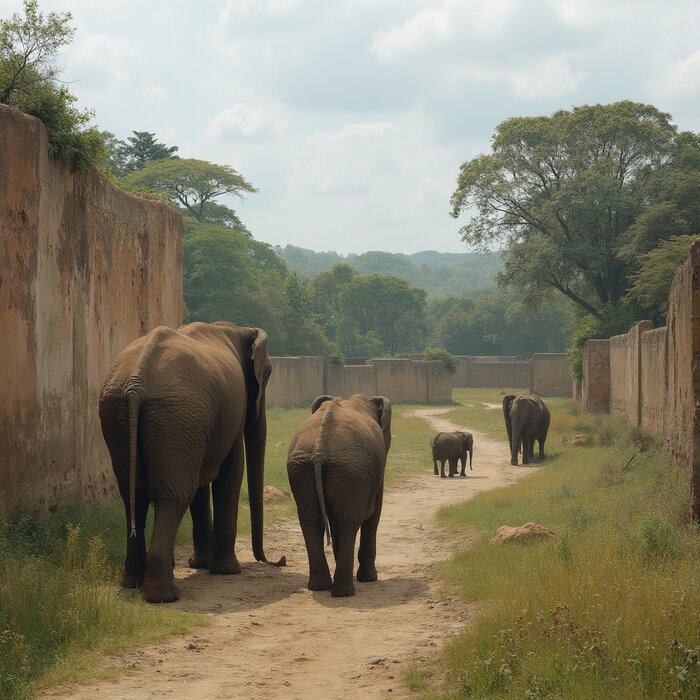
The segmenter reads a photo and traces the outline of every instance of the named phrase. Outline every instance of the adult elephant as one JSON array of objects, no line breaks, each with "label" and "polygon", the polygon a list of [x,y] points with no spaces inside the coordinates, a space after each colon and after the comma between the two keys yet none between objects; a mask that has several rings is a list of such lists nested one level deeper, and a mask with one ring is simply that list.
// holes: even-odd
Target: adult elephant
[{"label": "adult elephant", "polygon": [[[100,395],[99,408],[102,429],[125,508],[128,532],[123,584],[127,588],[141,587],[147,602],[172,602],[180,596],[173,577],[173,551],[176,532],[186,509],[190,508],[193,526],[194,553],[189,562],[193,568],[205,568],[215,574],[236,574],[241,570],[234,551],[245,445],[253,550],[256,560],[267,562],[263,547],[263,477],[266,436],[265,390],[272,368],[267,352],[267,335],[264,330],[220,322],[188,324],[175,330],[161,326],[130,344],[117,358],[106,379]],[[155,516],[151,542],[147,555],[144,530],[149,503],[154,505]],[[210,483],[214,507],[213,523],[210,508]]]},{"label": "adult elephant", "polygon": [[[432,440],[431,444],[435,475],[440,474],[443,479],[446,475],[444,469],[445,461],[449,462],[449,477],[453,477],[458,471],[459,462],[461,461],[461,476],[466,476],[466,454],[469,453],[469,466],[472,471],[473,437],[471,433],[463,431],[439,432]],[[438,469],[438,460],[440,464],[440,473]]]},{"label": "adult elephant", "polygon": [[518,465],[518,452],[522,447],[522,464],[529,464],[533,455],[535,439],[539,444],[539,460],[544,459],[544,447],[550,423],[550,411],[540,398],[533,395],[527,396],[505,395],[503,402],[504,415],[511,453],[511,465]]},{"label": "adult elephant", "polygon": [[[358,561],[357,580],[361,582],[376,581],[376,533],[382,509],[384,471],[391,440],[391,402],[382,396],[369,397],[357,394],[347,399],[323,395],[312,401],[312,416],[302,424],[290,443],[287,465],[290,486],[295,500],[309,560],[308,589],[313,590],[330,590],[335,597],[354,595],[353,572],[354,551],[357,532],[361,528]],[[331,578],[324,550],[324,531],[332,543],[336,564],[335,575]]]}]

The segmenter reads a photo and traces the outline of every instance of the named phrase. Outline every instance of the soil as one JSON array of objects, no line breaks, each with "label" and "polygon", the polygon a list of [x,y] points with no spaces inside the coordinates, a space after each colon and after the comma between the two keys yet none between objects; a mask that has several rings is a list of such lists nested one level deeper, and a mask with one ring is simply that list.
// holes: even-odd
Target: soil
[{"label": "soil", "polygon": [[188,548],[177,548],[175,574],[181,594],[177,608],[212,615],[212,625],[158,645],[126,652],[115,661],[129,670],[114,680],[73,688],[56,688],[43,692],[46,697],[86,699],[203,698],[370,698],[405,697],[410,693],[400,680],[407,664],[427,658],[472,620],[477,608],[451,595],[434,577],[433,565],[469,542],[466,536],[449,541],[435,523],[434,514],[443,505],[465,501],[477,493],[505,485],[530,472],[510,465],[506,442],[493,441],[481,433],[437,417],[449,409],[422,409],[415,413],[430,422],[435,431],[472,430],[475,443],[474,471],[465,478],[435,478],[430,457],[426,454],[424,474],[411,477],[386,494],[378,533],[377,558],[378,582],[357,584],[354,598],[332,598],[329,592],[307,591],[308,562],[298,522],[290,520],[266,525],[266,551],[271,560],[285,554],[289,565],[281,569],[244,559],[249,549],[242,540],[236,550],[244,570],[238,576],[214,576],[187,568]]}]

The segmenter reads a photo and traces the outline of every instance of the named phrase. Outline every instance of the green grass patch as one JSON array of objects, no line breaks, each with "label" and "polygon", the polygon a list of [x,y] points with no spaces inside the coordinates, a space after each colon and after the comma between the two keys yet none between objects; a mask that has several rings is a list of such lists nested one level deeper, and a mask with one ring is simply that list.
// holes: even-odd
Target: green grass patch
[{"label": "green grass patch", "polygon": [[[539,471],[506,488],[482,494],[466,503],[441,509],[437,519],[448,531],[477,533],[477,544],[439,567],[439,573],[462,598],[481,603],[482,613],[476,625],[452,642],[432,665],[412,668],[407,679],[424,697],[573,698],[700,697],[700,540],[698,529],[687,522],[688,493],[685,477],[662,452],[657,438],[614,417],[582,415],[574,403],[554,398],[546,401],[552,411],[552,424],[547,443],[549,457]],[[485,390],[460,390],[454,419],[503,439],[506,431],[480,403]],[[554,540],[523,545],[490,545],[488,540],[499,525],[517,525],[534,520],[558,533]],[[587,434],[591,444],[582,448],[566,444],[574,434]]]},{"label": "green grass patch", "polygon": [[[0,523],[0,698],[31,698],[39,687],[88,679],[111,671],[102,664],[102,656],[157,641],[207,623],[207,618],[162,606],[148,605],[137,595],[118,588],[125,551],[126,523],[122,501],[89,507],[78,503],[51,516],[40,517],[20,509]],[[428,444],[433,433],[425,421],[407,415],[415,406],[394,406],[392,427],[394,435],[386,473],[386,487],[395,486],[406,474],[431,467]],[[300,424],[309,416],[309,408],[269,409],[265,483],[289,492],[286,468],[288,444]],[[294,501],[290,499],[265,505],[266,522],[296,516]],[[244,478],[239,515],[239,534],[250,534],[247,486]],[[185,515],[178,533],[178,544],[191,544],[191,519]],[[245,537],[236,543],[239,550],[251,547]],[[147,529],[152,528],[152,508]]]}]

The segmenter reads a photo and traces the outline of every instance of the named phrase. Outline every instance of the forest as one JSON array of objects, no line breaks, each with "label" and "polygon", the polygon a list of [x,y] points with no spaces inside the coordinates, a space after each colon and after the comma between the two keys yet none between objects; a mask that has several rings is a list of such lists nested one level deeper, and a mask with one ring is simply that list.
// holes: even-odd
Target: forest
[{"label": "forest", "polygon": [[676,128],[670,115],[653,106],[630,101],[580,106],[537,117],[510,117],[495,127],[490,150],[459,165],[451,214],[466,221],[458,232],[465,244],[465,254],[446,254],[428,250],[408,256],[378,251],[349,256],[288,246],[276,248],[256,238],[235,210],[236,197],[254,196],[256,189],[234,166],[178,156],[181,145],[162,143],[154,132],[135,130],[122,138],[94,126],[92,111],[77,108],[55,57],[73,38],[70,13],[40,13],[36,0],[24,0],[24,16],[14,15],[0,24],[0,101],[40,118],[48,128],[50,155],[76,170],[97,167],[117,185],[137,195],[169,201],[183,216],[185,321],[227,320],[267,328],[272,354],[324,354],[341,363],[344,357],[392,355],[438,347],[454,354],[501,354],[568,349],[575,374],[579,374],[584,340],[622,332],[642,317],[663,324],[670,281],[700,229],[700,136]]}]

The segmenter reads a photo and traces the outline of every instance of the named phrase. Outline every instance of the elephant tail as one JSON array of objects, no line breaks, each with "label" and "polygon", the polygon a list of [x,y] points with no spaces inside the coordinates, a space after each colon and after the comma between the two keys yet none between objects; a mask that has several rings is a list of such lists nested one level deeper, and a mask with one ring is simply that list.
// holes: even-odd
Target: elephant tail
[{"label": "elephant tail", "polygon": [[126,397],[128,402],[130,447],[129,486],[130,516],[130,537],[136,537],[135,499],[136,481],[137,454],[138,434],[138,420],[141,402],[142,399],[139,393],[134,391],[127,391]]},{"label": "elephant tail", "polygon": [[327,459],[327,452],[324,443],[325,434],[328,423],[330,419],[331,409],[331,405],[329,405],[323,417],[312,453],[312,462],[314,470],[315,484],[327,540],[327,544],[331,544],[331,535],[324,494],[323,490],[322,471],[323,466]]}]

